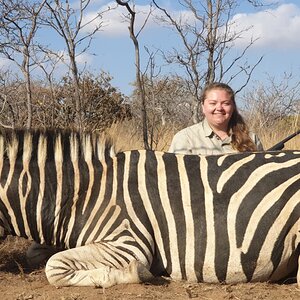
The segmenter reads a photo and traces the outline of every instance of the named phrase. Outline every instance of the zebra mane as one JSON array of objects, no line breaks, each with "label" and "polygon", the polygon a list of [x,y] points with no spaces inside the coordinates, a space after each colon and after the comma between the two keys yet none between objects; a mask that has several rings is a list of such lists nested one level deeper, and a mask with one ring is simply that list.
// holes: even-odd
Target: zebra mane
[{"label": "zebra mane", "polygon": [[2,129],[0,132],[0,159],[7,158],[10,160],[14,160],[19,158],[28,159],[42,159],[42,158],[50,160],[54,159],[69,160],[76,160],[83,159],[87,161],[90,160],[105,160],[115,156],[115,153],[111,138],[103,134],[89,133],[88,132],[80,133],[78,131],[53,129],[34,129],[30,130],[24,129]]}]

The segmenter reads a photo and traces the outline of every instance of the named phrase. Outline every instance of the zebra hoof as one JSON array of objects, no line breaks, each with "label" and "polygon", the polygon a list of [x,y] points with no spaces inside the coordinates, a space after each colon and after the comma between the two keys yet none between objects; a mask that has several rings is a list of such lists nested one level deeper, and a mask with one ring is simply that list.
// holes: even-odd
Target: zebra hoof
[{"label": "zebra hoof", "polygon": [[[139,280],[144,283],[153,281],[155,278],[149,270],[141,263],[136,261],[135,264],[135,268],[136,268]],[[130,263],[129,268],[132,267],[130,265],[134,262]]]}]

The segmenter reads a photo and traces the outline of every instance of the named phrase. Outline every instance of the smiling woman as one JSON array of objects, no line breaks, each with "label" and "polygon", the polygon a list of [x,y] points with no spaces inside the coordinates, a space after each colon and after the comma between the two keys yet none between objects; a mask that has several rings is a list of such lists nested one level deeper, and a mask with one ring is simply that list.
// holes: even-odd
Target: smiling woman
[{"label": "smiling woman", "polygon": [[250,132],[245,122],[239,113],[236,105],[234,91],[227,84],[215,82],[206,86],[203,91],[201,98],[202,110],[205,117],[203,121],[199,123],[186,128],[178,132],[174,137],[170,147],[169,152],[188,154],[216,154],[236,152],[259,151],[264,150],[259,139],[254,133]]}]

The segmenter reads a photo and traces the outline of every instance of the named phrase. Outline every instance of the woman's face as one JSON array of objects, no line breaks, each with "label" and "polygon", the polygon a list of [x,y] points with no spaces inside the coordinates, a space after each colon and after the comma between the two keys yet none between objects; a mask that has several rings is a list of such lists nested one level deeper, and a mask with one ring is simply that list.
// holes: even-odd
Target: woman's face
[{"label": "woman's face", "polygon": [[205,117],[212,128],[213,129],[228,130],[228,124],[235,109],[235,105],[229,94],[226,90],[220,89],[215,89],[207,92],[202,107]]}]

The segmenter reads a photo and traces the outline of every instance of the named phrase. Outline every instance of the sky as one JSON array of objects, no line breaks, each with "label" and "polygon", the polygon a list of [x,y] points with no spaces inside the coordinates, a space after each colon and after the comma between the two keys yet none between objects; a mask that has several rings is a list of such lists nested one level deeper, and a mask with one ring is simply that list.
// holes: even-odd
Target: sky
[{"label": "sky", "polygon": [[[251,62],[256,62],[261,56],[265,57],[253,73],[250,86],[263,81],[269,76],[273,77],[278,80],[286,73],[292,73],[296,81],[300,76],[300,57],[299,53],[300,47],[300,0],[263,0],[271,4],[276,1],[277,5],[272,5],[262,8],[255,8],[243,1],[236,11],[232,18],[239,29],[252,27],[244,32],[243,38],[236,41],[234,50],[237,54],[253,38],[258,38],[247,54],[247,59]],[[79,67],[86,66],[90,71],[95,72],[106,71],[113,77],[112,84],[128,97],[133,90],[132,83],[135,78],[135,66],[134,47],[128,31],[128,25],[124,20],[124,16],[127,12],[125,7],[118,7],[103,15],[103,28],[95,36],[87,53],[77,58]],[[139,41],[141,53],[142,71],[148,59],[144,46],[154,53],[158,49],[169,50],[180,45],[180,39],[169,29],[159,24],[151,17],[139,36]],[[157,0],[158,4],[167,9],[172,16],[190,18],[190,12],[184,10],[176,0]],[[149,10],[149,0],[135,0],[136,18],[136,32],[141,27]],[[106,10],[107,6],[116,7],[115,1],[93,0],[89,10],[85,17],[87,20],[96,14],[94,12]],[[48,33],[46,41],[58,52],[63,52],[65,47],[62,40],[53,33]],[[175,72],[181,72],[174,66],[167,66],[158,55],[156,58],[157,64],[161,67],[162,73]],[[9,62],[0,58],[0,67],[9,67]],[[45,35],[39,38],[45,39]],[[75,5],[76,1],[71,1]]]}]

